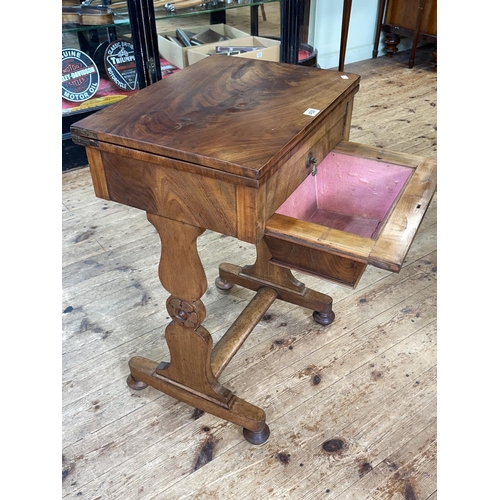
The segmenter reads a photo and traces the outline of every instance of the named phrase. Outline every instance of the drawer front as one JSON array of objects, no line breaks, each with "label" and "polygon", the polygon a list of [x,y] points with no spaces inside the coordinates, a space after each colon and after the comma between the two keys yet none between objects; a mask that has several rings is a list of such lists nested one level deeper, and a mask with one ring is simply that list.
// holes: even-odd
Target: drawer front
[{"label": "drawer front", "polygon": [[347,136],[351,117],[353,96],[349,96],[336,107],[313,131],[271,168],[263,178],[259,180],[259,186],[237,186],[237,216],[238,232],[237,237],[241,240],[256,244],[264,236],[265,223],[274,213],[279,206],[288,198],[307,176],[311,174],[312,166],[307,164],[310,155],[320,162],[329,152],[333,148]]},{"label": "drawer front", "polygon": [[[398,273],[436,189],[436,163],[416,156],[401,154],[348,142],[341,142],[318,167],[318,174],[315,180],[308,178],[266,223],[265,240],[272,255],[272,261],[279,265],[305,272],[343,284],[355,287],[368,264]],[[379,200],[380,206],[375,206],[375,200]]]},{"label": "drawer front", "polygon": [[309,156],[315,159],[317,163],[321,162],[328,153],[347,136],[350,122],[350,115],[352,111],[352,98],[340,104],[321,125],[308,137],[283,158],[275,167],[266,185],[266,205],[265,220],[271,217],[278,208],[295,190],[311,172],[312,167],[308,161]]}]

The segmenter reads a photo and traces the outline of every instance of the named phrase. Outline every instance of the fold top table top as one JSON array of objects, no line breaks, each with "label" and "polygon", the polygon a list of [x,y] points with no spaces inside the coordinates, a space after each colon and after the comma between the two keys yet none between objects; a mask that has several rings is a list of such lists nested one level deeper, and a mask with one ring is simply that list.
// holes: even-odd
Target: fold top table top
[{"label": "fold top table top", "polygon": [[301,141],[306,135],[320,127],[325,117],[343,100],[359,89],[359,75],[302,66],[225,56],[209,57],[134,94],[74,124],[71,129],[75,142],[83,144],[90,139],[94,145],[103,142],[195,164],[254,179],[260,179],[269,168]]}]

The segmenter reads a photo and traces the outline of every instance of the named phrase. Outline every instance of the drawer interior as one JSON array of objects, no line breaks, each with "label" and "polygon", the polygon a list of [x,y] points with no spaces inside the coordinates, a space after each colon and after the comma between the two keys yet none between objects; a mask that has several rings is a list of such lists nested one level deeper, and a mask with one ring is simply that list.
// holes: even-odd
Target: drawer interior
[{"label": "drawer interior", "polygon": [[319,165],[315,176],[309,175],[295,192],[275,212],[279,214],[369,238],[376,238],[400,193],[413,172],[412,168],[334,152],[330,152]]},{"label": "drawer interior", "polygon": [[317,167],[316,175],[309,175],[267,221],[264,238],[275,264],[305,272],[352,287],[356,285],[368,264],[398,273],[436,188],[437,182],[437,170],[435,161],[411,155],[396,153],[345,141],[328,154]]}]

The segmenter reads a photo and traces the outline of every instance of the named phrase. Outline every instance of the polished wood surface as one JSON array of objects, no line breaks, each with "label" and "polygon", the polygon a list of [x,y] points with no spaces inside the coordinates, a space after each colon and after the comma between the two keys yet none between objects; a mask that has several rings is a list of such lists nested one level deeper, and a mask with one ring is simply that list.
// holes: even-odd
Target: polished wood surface
[{"label": "polished wood surface", "polygon": [[[99,181],[95,188],[98,196],[229,235],[256,244],[263,235],[265,222],[281,204],[309,174],[306,158],[312,151],[318,162],[340,141],[348,138],[353,98],[359,87],[359,76],[306,67],[233,58],[205,58],[200,65],[194,65],[114,105],[75,124],[72,128],[74,141],[87,146],[94,158],[97,147],[100,153],[92,164],[93,176]],[[310,109],[315,110],[315,116],[306,113]]]},{"label": "polished wood surface", "polygon": [[[226,58],[207,58],[114,105],[111,111],[104,110],[97,115],[90,116],[72,128],[74,135],[183,161],[259,181],[294,146],[304,141],[306,135],[318,129],[334,108],[347,99],[353,97],[359,86],[359,76],[350,74],[343,74],[306,67],[275,63],[261,65],[260,61]],[[314,117],[304,113],[309,109],[318,110],[319,114]]]},{"label": "polished wood surface", "polygon": [[[399,275],[369,265],[355,290],[296,272],[301,282],[332,297],[337,317],[330,326],[318,325],[304,308],[277,299],[221,375],[221,381],[240,396],[265,410],[272,433],[267,443],[257,448],[248,444],[237,425],[196,410],[150,387],[138,393],[124,384],[129,371],[127,360],[138,352],[151,359],[168,361],[164,338],[166,294],[158,280],[158,256],[161,250],[157,232],[140,210],[95,197],[89,167],[62,173],[63,279],[62,306],[62,498],[214,499],[223,500],[237,496],[251,500],[287,498],[294,500],[335,497],[341,500],[364,498],[437,498],[436,461],[436,225],[437,194],[426,214]],[[406,68],[408,53],[394,54],[395,62],[383,57],[345,66],[362,77],[352,116],[351,141],[435,159],[436,155],[436,74],[427,61],[430,50],[417,51],[418,65],[412,72]],[[202,299],[208,309],[205,324],[216,343],[254,296],[253,291],[235,285],[229,293],[220,293],[214,283],[220,261],[251,263],[256,258],[254,245],[207,230],[198,239],[198,250],[207,274],[208,288]]]}]

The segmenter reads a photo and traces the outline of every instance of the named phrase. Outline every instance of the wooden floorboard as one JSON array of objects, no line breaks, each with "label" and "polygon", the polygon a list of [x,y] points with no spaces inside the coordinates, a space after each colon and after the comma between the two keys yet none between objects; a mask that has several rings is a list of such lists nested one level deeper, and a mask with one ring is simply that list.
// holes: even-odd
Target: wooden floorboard
[{"label": "wooden floorboard", "polygon": [[[62,173],[62,260],[63,264],[62,345],[62,498],[67,499],[173,499],[260,500],[264,499],[433,500],[437,498],[436,436],[437,194],[433,199],[399,275],[369,267],[355,290],[297,273],[299,280],[333,298],[336,320],[326,328],[315,323],[309,311],[277,300],[221,376],[221,381],[239,396],[265,409],[272,434],[260,448],[248,444],[238,427],[208,414],[197,414],[192,408],[150,388],[138,393],[127,387],[128,359],[137,354],[159,361],[169,359],[163,334],[168,320],[165,305],[167,294],[158,282],[157,267],[160,245],[155,231],[140,211],[95,198],[93,191],[88,167]],[[414,69],[407,68],[408,52],[346,65],[345,71],[362,75],[360,90],[355,99],[350,140],[433,158],[437,156],[436,94],[437,72],[431,61],[431,46],[418,50]],[[208,314],[205,325],[217,341],[254,294],[238,287],[223,295],[213,286],[220,262],[251,263],[256,253],[252,246],[207,230],[197,242],[210,286],[203,298]]]}]

